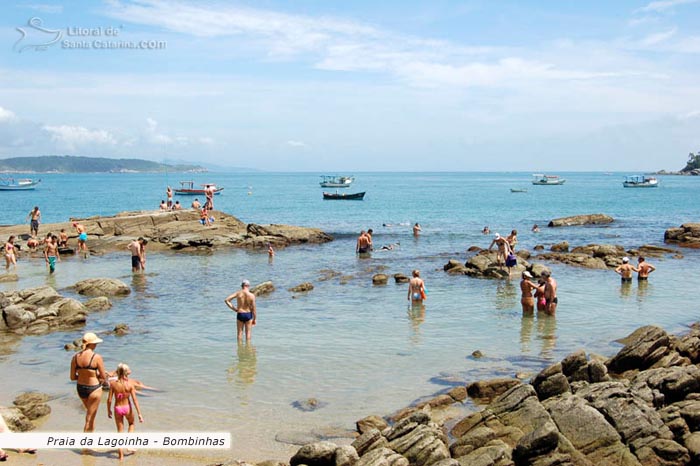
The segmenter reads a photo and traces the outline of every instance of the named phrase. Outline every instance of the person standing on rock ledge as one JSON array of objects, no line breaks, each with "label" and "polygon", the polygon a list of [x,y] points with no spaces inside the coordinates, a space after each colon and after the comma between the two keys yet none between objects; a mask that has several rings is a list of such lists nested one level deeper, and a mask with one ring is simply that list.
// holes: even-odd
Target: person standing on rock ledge
[{"label": "person standing on rock ledge", "polygon": [[638,272],[638,281],[643,281],[648,280],[649,274],[655,271],[656,269],[654,266],[646,262],[644,257],[640,256],[638,259],[638,266],[636,271]]},{"label": "person standing on rock ledge", "polygon": [[77,222],[73,222],[73,226],[78,234],[78,253],[83,253],[86,258],[89,252],[86,244],[87,238],[86,228],[81,224]]},{"label": "person standing on rock ledge", "polygon": [[557,283],[555,279],[551,277],[551,272],[544,270],[541,275],[545,281],[544,288],[544,297],[546,301],[545,313],[549,315],[555,315],[558,303],[557,290]]},{"label": "person standing on rock ledge", "polygon": [[[255,296],[250,290],[250,282],[246,279],[241,284],[241,290],[232,294],[225,299],[225,304],[237,314],[237,340],[240,344],[242,340],[244,330],[245,330],[246,342],[250,344],[251,338],[252,327],[256,325],[257,314]],[[232,303],[232,299],[236,299],[236,307]]]},{"label": "person standing on rock ledge", "polygon": [[166,194],[167,202],[167,210],[171,210],[173,206],[173,192],[171,187],[167,186]]},{"label": "person standing on rock ledge", "polygon": [[38,206],[35,206],[31,212],[27,215],[27,219],[31,219],[30,222],[30,236],[38,236],[39,225],[41,218],[41,213]]},{"label": "person standing on rock ledge", "polygon": [[205,190],[204,189],[205,193],[206,200],[204,206],[209,210],[214,210],[213,200],[214,192],[214,188],[210,185],[206,185]]}]

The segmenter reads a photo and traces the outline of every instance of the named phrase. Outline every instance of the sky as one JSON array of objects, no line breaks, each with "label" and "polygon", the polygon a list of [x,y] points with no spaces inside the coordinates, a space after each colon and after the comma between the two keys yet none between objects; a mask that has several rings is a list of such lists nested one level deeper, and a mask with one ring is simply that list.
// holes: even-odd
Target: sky
[{"label": "sky", "polygon": [[10,0],[0,3],[0,158],[59,154],[190,162],[273,171],[625,171],[678,170],[684,166],[689,153],[700,149],[700,0],[593,0],[503,1],[487,0],[286,1],[122,0],[54,2],[37,0]]}]

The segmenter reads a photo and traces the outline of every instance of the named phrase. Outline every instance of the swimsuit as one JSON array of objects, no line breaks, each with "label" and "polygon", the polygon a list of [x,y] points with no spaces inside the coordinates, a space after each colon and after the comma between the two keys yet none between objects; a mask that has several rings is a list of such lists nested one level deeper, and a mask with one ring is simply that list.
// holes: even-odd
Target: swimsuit
[{"label": "swimsuit", "polygon": [[369,251],[369,247],[361,247],[358,249],[358,253],[362,254],[370,252]]},{"label": "swimsuit", "polygon": [[558,299],[559,298],[555,297],[554,298],[550,300],[546,300],[546,304],[548,305],[551,304],[556,304],[558,303]]},{"label": "swimsuit", "polygon": [[630,282],[631,284],[632,280],[632,277],[621,277],[622,284],[623,283]]},{"label": "swimsuit", "polygon": [[141,264],[140,257],[138,256],[131,256],[131,258],[132,268],[136,268],[136,269],[140,268]]},{"label": "swimsuit", "polygon": [[[84,399],[89,397],[91,393],[98,389],[102,387],[102,384],[90,385],[84,385],[77,383],[77,390],[79,397]],[[83,367],[78,365],[76,355],[76,371],[84,369],[87,370],[94,370],[97,377],[98,371],[98,367],[91,367],[95,354],[94,352],[87,366]]]},{"label": "swimsuit", "polygon": [[[131,409],[131,407],[130,403],[126,403],[128,404],[120,405],[115,405],[114,410],[115,414],[119,415],[124,416],[128,415]],[[116,400],[120,400],[124,398],[128,398],[128,394],[122,393],[117,393],[116,396]]]},{"label": "swimsuit", "polygon": [[237,312],[237,320],[243,322],[247,322],[253,319],[253,313],[251,312]]},{"label": "swimsuit", "polygon": [[638,280],[648,280],[648,276],[640,276],[639,275]]},{"label": "swimsuit", "polygon": [[34,219],[32,219],[31,222],[31,229],[37,232],[38,232],[39,225],[39,221]]},{"label": "swimsuit", "polygon": [[49,267],[50,273],[53,273],[55,271],[56,261],[56,256],[48,256]]},{"label": "swimsuit", "polygon": [[421,296],[420,293],[416,292],[415,291],[412,295],[412,299],[415,301],[417,301],[421,300]]},{"label": "swimsuit", "polygon": [[82,241],[86,241],[87,239],[87,233],[85,232],[81,232],[78,237],[79,240]]},{"label": "swimsuit", "polygon": [[76,386],[78,394],[80,398],[85,399],[89,397],[91,393],[98,389],[102,387],[102,384],[91,385],[87,385],[77,384],[77,386]]}]

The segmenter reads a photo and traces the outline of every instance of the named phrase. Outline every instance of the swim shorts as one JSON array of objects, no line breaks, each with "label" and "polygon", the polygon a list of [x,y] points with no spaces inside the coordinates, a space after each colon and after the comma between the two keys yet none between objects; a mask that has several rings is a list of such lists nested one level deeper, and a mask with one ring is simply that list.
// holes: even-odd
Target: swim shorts
[{"label": "swim shorts", "polygon": [[78,240],[82,241],[86,241],[87,239],[87,233],[85,232],[81,232],[78,237]]},{"label": "swim shorts", "polygon": [[131,256],[132,269],[133,268],[139,269],[141,266],[141,262],[139,256]]},{"label": "swim shorts", "polygon": [[253,319],[253,313],[251,312],[238,312],[237,315],[237,320],[243,322],[247,322]]}]

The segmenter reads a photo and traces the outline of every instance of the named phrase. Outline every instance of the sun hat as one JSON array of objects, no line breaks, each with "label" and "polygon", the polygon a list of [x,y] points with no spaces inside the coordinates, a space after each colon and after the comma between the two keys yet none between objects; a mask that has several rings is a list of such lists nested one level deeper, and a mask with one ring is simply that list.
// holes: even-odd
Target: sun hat
[{"label": "sun hat", "polygon": [[500,237],[501,237],[499,233],[495,233],[494,237],[496,238],[494,239],[500,239]]},{"label": "sun hat", "polygon": [[525,271],[522,273],[523,277],[529,278],[533,278],[532,274],[528,271]]},{"label": "sun hat", "polygon": [[629,258],[627,257],[623,257],[622,260],[623,263],[627,263],[629,262]]},{"label": "sun hat", "polygon": [[250,286],[250,284],[249,280],[246,279],[242,281],[241,286]]},{"label": "sun hat", "polygon": [[103,340],[98,337],[95,333],[89,332],[84,334],[82,341],[83,341],[83,347],[84,347],[89,344],[95,344],[103,342]]}]

